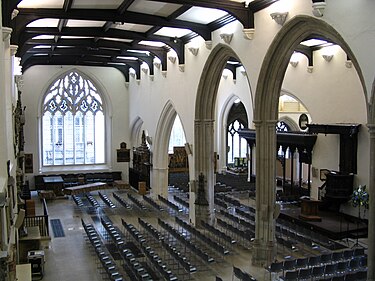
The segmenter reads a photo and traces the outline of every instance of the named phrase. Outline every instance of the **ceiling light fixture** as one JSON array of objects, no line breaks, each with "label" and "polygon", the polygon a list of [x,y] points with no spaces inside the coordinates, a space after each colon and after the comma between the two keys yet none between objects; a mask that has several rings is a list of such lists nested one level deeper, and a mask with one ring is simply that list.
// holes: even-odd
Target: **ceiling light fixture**
[{"label": "ceiling light fixture", "polygon": [[220,33],[220,37],[223,41],[224,40],[225,43],[230,44],[233,37],[233,33],[222,33],[221,35]]},{"label": "ceiling light fixture", "polygon": [[275,12],[270,14],[271,18],[277,23],[282,26],[285,22],[288,15],[288,12],[282,12],[284,13],[279,12]]}]

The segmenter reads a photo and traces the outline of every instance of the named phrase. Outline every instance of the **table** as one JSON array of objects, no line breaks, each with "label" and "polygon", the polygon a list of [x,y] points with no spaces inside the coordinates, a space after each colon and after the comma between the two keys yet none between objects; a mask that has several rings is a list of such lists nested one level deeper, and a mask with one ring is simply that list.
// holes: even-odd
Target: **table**
[{"label": "table", "polygon": [[101,182],[97,182],[95,183],[94,183],[70,187],[64,189],[64,194],[67,195],[74,195],[78,194],[87,193],[91,191],[105,189],[111,188],[108,185],[108,184]]},{"label": "table", "polygon": [[322,202],[319,200],[305,199],[301,199],[301,213],[299,216],[302,220],[311,221],[321,221],[321,217],[318,215],[319,205]]},{"label": "table", "polygon": [[42,178],[44,183],[45,189],[49,190],[53,190],[56,196],[62,196],[63,194],[64,181],[62,177],[60,176],[47,176]]}]

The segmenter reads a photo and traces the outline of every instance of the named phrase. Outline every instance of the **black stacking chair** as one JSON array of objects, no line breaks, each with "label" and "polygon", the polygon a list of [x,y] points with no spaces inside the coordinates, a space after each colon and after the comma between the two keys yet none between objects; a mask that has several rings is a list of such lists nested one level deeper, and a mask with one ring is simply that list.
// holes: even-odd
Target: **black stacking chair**
[{"label": "black stacking chair", "polygon": [[271,263],[271,265],[265,269],[270,273],[270,280],[271,278],[272,273],[276,273],[284,271],[283,270],[283,263],[282,261],[280,262],[275,262]]},{"label": "black stacking chair", "polygon": [[310,280],[312,275],[312,269],[310,268],[303,268],[298,271],[298,280]]},{"label": "black stacking chair", "polygon": [[348,271],[351,272],[356,272],[359,268],[360,264],[359,266],[359,260],[361,259],[357,258],[354,258],[350,260],[348,266]]},{"label": "black stacking chair", "polygon": [[328,264],[325,266],[324,273],[324,277],[326,278],[328,277],[332,277],[336,274],[337,264]]},{"label": "black stacking chair", "polygon": [[308,258],[298,258],[296,261],[296,268],[299,269],[306,268],[308,265]]},{"label": "black stacking chair", "polygon": [[342,260],[343,258],[343,253],[341,250],[340,252],[336,252],[332,253],[332,256],[331,263],[336,263]]},{"label": "black stacking chair", "polygon": [[312,275],[311,273],[312,280],[318,280],[324,276],[324,272],[325,266],[321,265],[323,266],[318,266],[312,267]]},{"label": "black stacking chair", "polygon": [[234,276],[235,277],[240,280],[244,279],[243,278],[244,273],[243,272],[240,268],[233,266],[233,268],[232,281],[234,280]]},{"label": "black stacking chair", "polygon": [[321,264],[327,264],[331,263],[332,257],[332,253],[327,253],[329,254],[323,254],[320,256],[320,260]]},{"label": "black stacking chair", "polygon": [[354,249],[354,251],[353,256],[358,257],[363,256],[365,255],[364,250],[364,248],[358,248]]},{"label": "black stacking chair", "polygon": [[319,265],[321,264],[321,260],[320,256],[311,256],[313,257],[309,257],[308,260],[308,264],[310,267],[314,267]]},{"label": "black stacking chair", "polygon": [[287,271],[285,274],[285,276],[281,278],[282,280],[287,281],[294,281],[298,280],[298,273],[300,272],[296,271]]},{"label": "black stacking chair", "polygon": [[349,250],[345,250],[343,254],[343,256],[345,260],[350,260],[353,256],[354,252],[355,251],[351,249]]},{"label": "black stacking chair", "polygon": [[342,261],[337,263],[336,275],[341,275],[345,274],[348,269],[348,262],[346,261]]},{"label": "black stacking chair", "polygon": [[341,276],[336,276],[331,279],[333,281],[345,281],[345,276],[343,275]]},{"label": "black stacking chair", "polygon": [[216,275],[215,281],[223,281],[223,279],[221,277],[217,276]]},{"label": "black stacking chair", "polygon": [[285,260],[283,263],[283,272],[288,271],[294,270],[295,269],[296,261],[297,260]]},{"label": "black stacking chair", "polygon": [[367,270],[367,262],[368,258],[367,256],[363,256],[359,258],[359,268],[363,270]]}]

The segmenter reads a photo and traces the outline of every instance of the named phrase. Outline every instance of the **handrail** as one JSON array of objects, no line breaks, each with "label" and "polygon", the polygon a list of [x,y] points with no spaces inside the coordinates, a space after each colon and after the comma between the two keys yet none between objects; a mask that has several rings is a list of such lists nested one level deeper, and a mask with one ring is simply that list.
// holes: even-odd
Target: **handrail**
[{"label": "handrail", "polygon": [[43,215],[33,216],[25,216],[23,224],[23,226],[27,227],[38,226],[39,228],[40,234],[42,237],[45,236],[49,236],[49,218],[47,204],[44,198],[40,200],[42,200],[43,211]]}]

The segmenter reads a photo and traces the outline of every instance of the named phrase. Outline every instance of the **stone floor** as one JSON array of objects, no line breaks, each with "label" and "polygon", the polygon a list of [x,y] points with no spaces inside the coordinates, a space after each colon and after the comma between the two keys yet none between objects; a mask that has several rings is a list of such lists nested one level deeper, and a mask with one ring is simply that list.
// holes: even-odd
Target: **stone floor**
[{"label": "stone floor", "polygon": [[[137,221],[139,217],[150,223],[159,230],[161,230],[157,223],[157,217],[174,225],[174,215],[184,219],[188,218],[185,212],[177,212],[158,202],[166,210],[161,213],[147,204],[144,204],[149,207],[149,211],[142,211],[133,204],[126,195],[127,191],[142,201],[142,197],[136,194],[134,190],[129,190],[118,193],[131,205],[132,209],[127,209],[118,204],[116,208],[112,209],[106,206],[99,197],[97,192],[92,192],[92,194],[102,206],[102,211],[91,212],[93,208],[85,207],[78,207],[70,196],[48,201],[48,209],[50,219],[60,219],[65,233],[65,237],[54,238],[52,230],[50,229],[51,240],[43,243],[42,246],[45,252],[45,273],[43,279],[45,281],[69,281],[73,280],[88,281],[97,281],[105,279],[105,275],[101,273],[100,266],[90,245],[85,239],[84,232],[81,222],[81,218],[87,223],[95,223],[92,219],[105,215],[109,217],[115,225],[119,227],[122,232],[127,233],[121,223],[121,219],[136,226],[139,230],[143,230]],[[184,274],[178,275],[179,280],[188,280],[211,281],[215,280],[215,276],[219,276],[224,280],[232,280],[233,265],[249,273],[258,280],[270,280],[270,274],[263,268],[256,267],[252,266],[251,261],[252,252],[250,248],[238,244],[229,248],[230,254],[225,256],[215,255],[215,263],[208,264],[195,257],[193,260],[196,264],[198,271],[190,275]],[[114,203],[118,203],[112,196],[114,190],[106,190],[101,193],[106,194]],[[278,259],[282,260],[284,256],[289,254],[278,247]],[[295,257],[305,256],[306,252],[292,253]],[[33,193],[33,197],[37,203],[37,210],[40,203],[36,194]],[[253,204],[247,198],[242,204]],[[95,225],[100,231],[100,224]],[[130,280],[125,275],[123,280]],[[361,243],[367,242],[362,240]],[[173,198],[172,194],[169,198]]]}]

